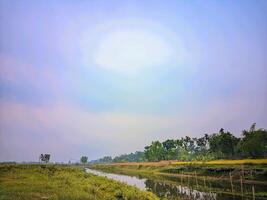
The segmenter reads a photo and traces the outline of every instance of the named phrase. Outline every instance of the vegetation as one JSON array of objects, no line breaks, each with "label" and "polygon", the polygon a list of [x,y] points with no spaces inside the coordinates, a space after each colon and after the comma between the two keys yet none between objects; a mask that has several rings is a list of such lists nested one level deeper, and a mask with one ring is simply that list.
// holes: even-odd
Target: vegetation
[{"label": "vegetation", "polygon": [[218,133],[214,133],[210,135],[206,134],[202,137],[198,138],[191,138],[187,136],[183,138],[177,139],[168,139],[162,142],[158,141],[154,141],[149,145],[144,148],[144,152],[139,152],[118,156],[113,159],[109,156],[110,157],[103,157],[109,159],[100,159],[93,162],[98,163],[123,162],[134,162],[153,161],[172,160],[189,161],[198,160],[203,161],[219,159],[233,159],[256,158],[263,158],[267,156],[267,130],[263,129],[256,129],[256,124],[253,124],[249,130],[244,130],[240,138],[235,137],[231,132],[220,129]]},{"label": "vegetation", "polygon": [[13,200],[17,199],[24,200],[45,199],[58,200],[77,200],[81,199],[96,200],[106,200],[104,199],[113,200],[122,199],[133,200],[139,199],[142,200],[146,200],[159,199],[151,193],[138,190],[137,188],[103,177],[99,177],[91,174],[85,173],[82,168],[65,166],[51,165],[0,165],[0,200]]},{"label": "vegetation", "polygon": [[161,174],[179,176],[195,176],[195,172],[200,176],[223,179],[224,178],[229,179],[229,173],[231,172],[234,178],[239,181],[241,175],[247,181],[259,181],[261,182],[267,180],[267,159],[247,159],[245,160],[224,160],[202,161],[171,161],[149,162],[133,162],[123,163],[101,164],[95,164],[90,167],[96,169],[103,170],[109,172],[120,173],[147,174]]},{"label": "vegetation", "polygon": [[[147,188],[160,197],[168,197],[167,199],[188,199],[195,199],[190,197],[191,193],[187,193],[185,198],[182,198],[185,193],[185,190],[181,191],[177,195],[177,187],[179,191],[180,186],[193,190],[196,192],[200,191],[206,193],[202,195],[207,195],[213,193],[218,193],[218,199],[232,199],[234,195],[234,199],[253,199],[252,187],[254,190],[255,199],[266,199],[267,195],[266,191],[267,165],[267,160],[261,159],[256,160],[229,160],[225,165],[221,160],[204,162],[196,161],[178,162],[159,161],[161,162],[127,163],[97,164],[91,166],[92,168],[103,171],[112,173],[121,174],[139,177],[142,179],[148,179],[145,183]],[[231,174],[231,179],[229,174]],[[232,186],[234,190],[231,189]]]},{"label": "vegetation", "polygon": [[50,159],[50,154],[41,154],[39,157],[39,161],[41,162],[48,163]]},{"label": "vegetation", "polygon": [[203,162],[201,161],[183,162],[173,162],[172,164],[180,165],[183,164],[198,164],[209,165],[207,164],[216,165],[267,165],[267,159],[244,159],[242,160],[216,160]]},{"label": "vegetation", "polygon": [[257,158],[267,156],[267,131],[262,129],[257,129],[256,131],[255,124],[253,124],[250,129],[249,131],[245,130],[243,132],[243,138],[238,144],[238,150],[239,150],[242,157],[246,157]]},{"label": "vegetation", "polygon": [[139,151],[134,152],[136,153],[125,154],[118,156],[116,156],[113,160],[113,162],[140,162],[144,161],[144,153]]},{"label": "vegetation", "polygon": [[87,163],[88,159],[88,157],[86,156],[82,156],[80,160],[82,164],[83,162],[83,164]]},{"label": "vegetation", "polygon": [[145,159],[144,152],[138,151],[134,152],[136,153],[125,154],[118,156],[117,156],[112,159],[112,157],[110,156],[104,156],[104,157],[97,160],[93,160],[89,162],[91,163],[107,163],[116,162],[114,163],[121,162],[140,162],[145,161]]},{"label": "vegetation", "polygon": [[[170,161],[148,162],[138,162],[99,164],[95,164],[90,167],[94,169],[112,173],[121,174],[145,178],[151,182],[150,187],[147,181],[148,188],[160,197],[173,193],[174,198],[168,198],[174,200],[177,195],[177,190],[173,190],[174,185],[182,186],[204,192],[208,194],[211,192],[223,195],[222,199],[228,199],[228,197],[234,195],[238,197],[237,199],[253,199],[252,187],[253,189],[254,187],[256,199],[266,199],[267,195],[266,191],[267,169],[267,159],[247,159],[243,160],[224,160],[202,161]],[[170,187],[165,187],[168,182],[170,183]],[[191,199],[187,197],[186,199]]]}]

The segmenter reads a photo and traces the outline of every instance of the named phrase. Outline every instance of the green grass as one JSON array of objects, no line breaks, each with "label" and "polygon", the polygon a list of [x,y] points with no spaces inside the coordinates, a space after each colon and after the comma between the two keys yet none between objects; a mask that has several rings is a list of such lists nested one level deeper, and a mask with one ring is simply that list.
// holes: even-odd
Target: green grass
[{"label": "green grass", "polygon": [[156,196],[149,192],[141,191],[136,188],[104,177],[100,177],[90,174],[84,172],[82,168],[76,168],[67,166],[47,165],[0,165],[0,200],[35,200],[40,199],[63,200],[84,200],[82,199],[91,200],[120,200],[151,200],[158,199]]}]

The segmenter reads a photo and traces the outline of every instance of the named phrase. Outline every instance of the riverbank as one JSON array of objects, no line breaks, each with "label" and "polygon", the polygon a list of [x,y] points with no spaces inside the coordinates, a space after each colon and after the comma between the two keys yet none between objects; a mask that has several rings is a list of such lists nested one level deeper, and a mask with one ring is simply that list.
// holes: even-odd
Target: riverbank
[{"label": "riverbank", "polygon": [[239,160],[231,161],[229,160],[225,161],[197,162],[184,162],[172,161],[154,162],[132,163],[119,163],[105,164],[91,165],[90,168],[106,172],[134,176],[148,179],[156,183],[170,184],[172,186],[180,186],[203,192],[213,192],[219,195],[225,195],[221,198],[223,199],[230,195],[234,195],[236,199],[242,199],[245,197],[248,199],[253,199],[253,195],[259,199],[267,199],[266,186],[267,188],[267,160],[262,159],[260,160]]},{"label": "riverbank", "polygon": [[124,199],[133,200],[137,199],[144,200],[157,200],[158,198],[150,192],[141,191],[135,187],[116,181],[94,175],[89,173],[85,173],[84,169],[80,167],[76,167],[57,165],[23,165],[16,164],[12,165],[0,165],[0,200],[13,200],[17,199],[24,200],[47,199],[56,200],[77,200],[81,199],[96,200],[104,200],[106,199],[111,200]]},{"label": "riverbank", "polygon": [[182,176],[202,176],[208,178],[212,178],[229,179],[230,175],[233,181],[239,181],[241,176],[245,181],[252,182],[266,182],[267,178],[267,159],[249,159],[245,160],[220,160],[204,162],[199,161],[187,162],[172,161],[150,162],[135,162],[121,163],[99,164],[89,166],[94,169],[98,169],[103,170],[109,172],[117,172],[140,173],[148,173],[169,175]]}]

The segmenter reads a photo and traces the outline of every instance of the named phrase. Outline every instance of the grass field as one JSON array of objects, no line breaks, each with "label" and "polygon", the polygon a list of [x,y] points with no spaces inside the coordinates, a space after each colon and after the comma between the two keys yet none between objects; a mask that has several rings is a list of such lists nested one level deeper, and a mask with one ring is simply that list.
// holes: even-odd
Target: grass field
[{"label": "grass field", "polygon": [[138,199],[143,200],[155,200],[159,199],[151,193],[143,191],[141,191],[134,187],[126,185],[126,184],[111,180],[104,177],[100,177],[90,174],[84,172],[82,168],[74,167],[50,165],[0,165],[0,200],[35,200],[40,199],[63,200],[80,200],[84,199],[89,200],[115,200],[119,199],[136,200]]}]

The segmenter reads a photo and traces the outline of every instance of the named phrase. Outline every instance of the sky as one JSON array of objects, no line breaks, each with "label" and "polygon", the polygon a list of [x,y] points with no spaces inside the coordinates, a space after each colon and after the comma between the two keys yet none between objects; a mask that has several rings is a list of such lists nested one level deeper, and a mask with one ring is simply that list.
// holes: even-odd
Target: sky
[{"label": "sky", "polygon": [[249,128],[252,123],[256,122],[258,128],[267,128],[267,1],[262,0],[254,1],[222,1],[216,0],[194,1],[149,1],[110,0],[72,1],[16,1],[0,0],[0,161],[37,161],[40,153],[51,153],[51,161],[78,161],[82,155],[87,155],[89,160],[108,155],[113,156],[140,150],[155,140],[163,141],[168,138],[176,139],[187,136],[196,137],[217,132],[221,127],[239,137],[242,130]]}]

